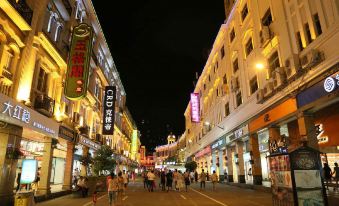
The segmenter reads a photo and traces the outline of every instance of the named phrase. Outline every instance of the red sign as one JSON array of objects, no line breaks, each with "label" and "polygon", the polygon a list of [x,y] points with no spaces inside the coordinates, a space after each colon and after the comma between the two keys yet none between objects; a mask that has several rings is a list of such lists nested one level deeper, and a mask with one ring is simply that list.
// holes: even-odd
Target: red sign
[{"label": "red sign", "polygon": [[209,146],[207,148],[206,146],[203,150],[199,151],[196,155],[195,153],[195,158],[198,158],[207,154],[211,153],[211,147]]},{"label": "red sign", "polygon": [[191,93],[191,102],[190,100],[191,108],[191,121],[197,123],[201,122],[200,121],[200,102],[199,93]]}]

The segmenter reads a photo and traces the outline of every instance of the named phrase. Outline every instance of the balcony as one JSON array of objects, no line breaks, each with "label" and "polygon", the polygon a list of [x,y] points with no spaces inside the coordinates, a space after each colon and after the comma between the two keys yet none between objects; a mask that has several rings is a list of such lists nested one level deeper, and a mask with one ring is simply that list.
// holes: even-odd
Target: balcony
[{"label": "balcony", "polygon": [[13,76],[13,75],[10,71],[6,70],[8,69],[4,67],[2,71],[2,76],[8,79],[8,80],[12,80]]},{"label": "balcony", "polygon": [[38,94],[35,99],[34,108],[40,113],[46,116],[51,117],[52,117],[54,113],[54,109],[55,101],[51,98],[49,97],[45,94]]},{"label": "balcony", "polygon": [[33,14],[33,12],[31,8],[27,5],[26,0],[7,0],[17,11],[25,20],[30,26],[32,20]]}]

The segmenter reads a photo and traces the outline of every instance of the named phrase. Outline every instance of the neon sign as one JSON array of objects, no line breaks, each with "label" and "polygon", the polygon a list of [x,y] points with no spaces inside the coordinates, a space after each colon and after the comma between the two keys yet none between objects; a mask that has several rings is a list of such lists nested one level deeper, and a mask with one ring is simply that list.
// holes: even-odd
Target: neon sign
[{"label": "neon sign", "polygon": [[191,108],[191,121],[197,123],[201,122],[200,121],[200,102],[199,93],[191,93],[191,102],[190,100]]}]

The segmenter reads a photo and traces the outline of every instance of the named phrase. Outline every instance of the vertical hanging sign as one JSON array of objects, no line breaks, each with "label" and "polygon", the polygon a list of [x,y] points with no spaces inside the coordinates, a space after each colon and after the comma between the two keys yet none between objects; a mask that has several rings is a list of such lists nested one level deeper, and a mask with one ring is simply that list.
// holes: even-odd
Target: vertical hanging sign
[{"label": "vertical hanging sign", "polygon": [[201,122],[200,121],[200,102],[199,93],[191,93],[191,102],[190,100],[191,108],[191,121],[197,123]]},{"label": "vertical hanging sign", "polygon": [[113,135],[114,129],[114,125],[115,109],[116,91],[116,87],[114,86],[106,86],[105,89],[104,103],[103,122],[103,129],[102,134],[105,135]]},{"label": "vertical hanging sign", "polygon": [[73,29],[72,38],[70,49],[67,72],[64,91],[66,97],[71,100],[77,100],[85,97],[87,92],[89,71],[90,61],[92,50],[93,32],[92,27],[84,23],[81,23]]}]

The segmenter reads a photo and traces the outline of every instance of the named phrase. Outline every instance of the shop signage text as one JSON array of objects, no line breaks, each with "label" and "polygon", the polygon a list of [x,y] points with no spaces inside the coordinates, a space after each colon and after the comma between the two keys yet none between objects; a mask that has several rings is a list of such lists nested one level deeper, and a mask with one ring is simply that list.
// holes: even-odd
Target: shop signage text
[{"label": "shop signage text", "polygon": [[79,143],[81,144],[89,147],[95,150],[97,150],[101,148],[101,145],[100,145],[85,137],[81,135],[80,134]]},{"label": "shop signage text", "polygon": [[288,152],[287,141],[286,136],[281,136],[280,140],[269,140],[269,149],[270,155],[283,154],[287,154]]},{"label": "shop signage text", "polygon": [[74,139],[75,134],[73,130],[63,126],[60,126],[59,129],[59,136],[69,141],[73,141]]},{"label": "shop signage text", "polygon": [[191,102],[190,100],[191,108],[191,121],[195,123],[199,123],[200,121],[200,100],[199,93],[191,93]]},{"label": "shop signage text", "polygon": [[329,95],[330,94],[335,93],[339,91],[339,72],[337,72],[319,82],[302,92],[297,95],[297,99],[298,105],[299,108],[311,103],[321,98]]},{"label": "shop signage text", "polygon": [[217,149],[225,145],[225,140],[226,139],[222,138],[220,139],[214,143],[212,144],[211,148],[212,150]]},{"label": "shop signage text", "polygon": [[90,61],[92,51],[93,31],[92,27],[84,23],[81,23],[73,29],[68,66],[65,84],[65,96],[69,99],[73,100],[77,100],[82,98],[86,96],[87,92],[89,71]]},{"label": "shop signage text", "polygon": [[238,139],[248,134],[248,125],[246,124],[247,125],[243,126],[240,128],[234,131],[232,135],[229,136],[229,140],[230,142]]},{"label": "shop signage text", "polygon": [[103,135],[113,135],[114,129],[115,108],[116,92],[116,87],[114,86],[106,86],[105,89],[104,103],[103,122],[103,132],[102,130]]},{"label": "shop signage text", "polygon": [[198,158],[207,154],[211,153],[211,147],[209,146],[207,147],[206,147],[202,150],[198,152],[195,156],[195,158]]},{"label": "shop signage text", "polygon": [[24,127],[29,127],[34,130],[37,129],[38,132],[41,132],[49,136],[57,137],[58,124],[52,120],[31,109],[20,103],[16,102],[10,98],[4,95],[0,94],[0,120],[5,122]]}]

